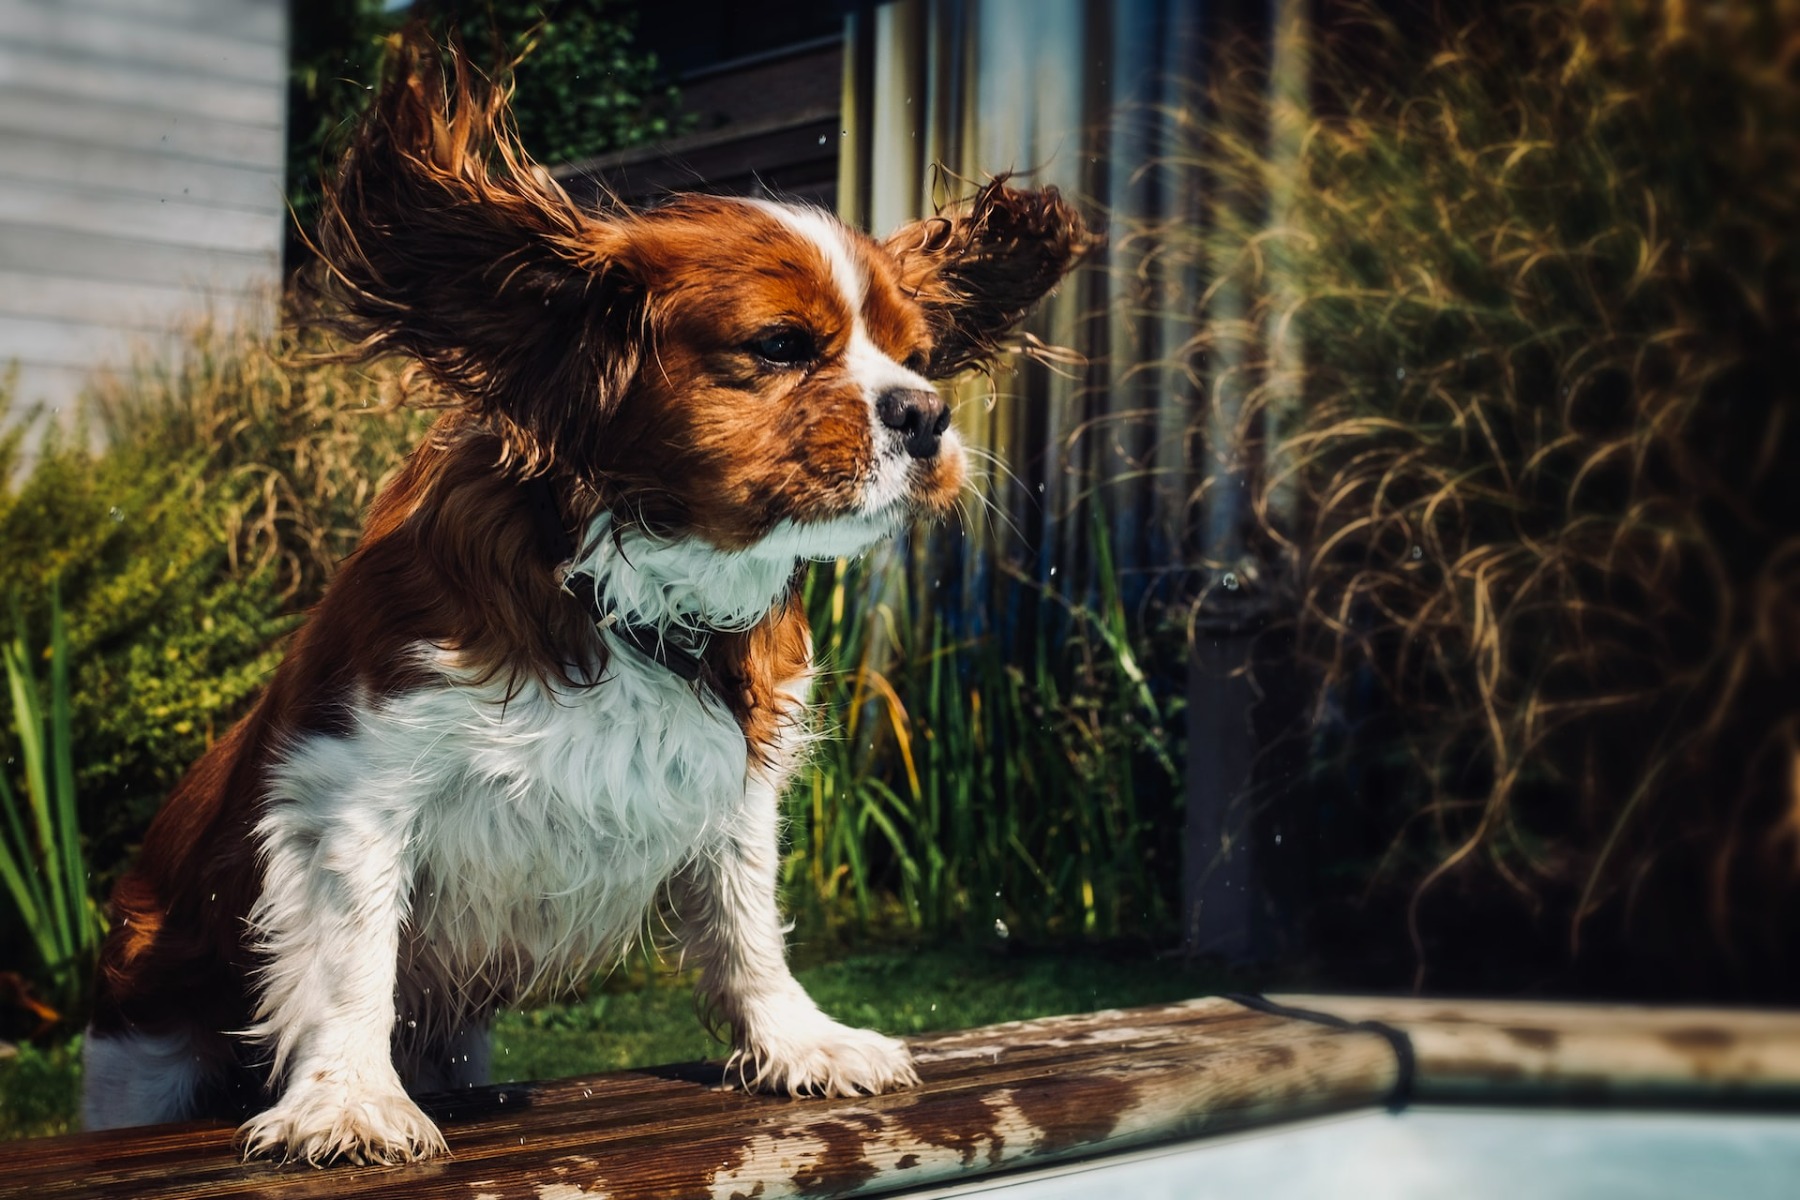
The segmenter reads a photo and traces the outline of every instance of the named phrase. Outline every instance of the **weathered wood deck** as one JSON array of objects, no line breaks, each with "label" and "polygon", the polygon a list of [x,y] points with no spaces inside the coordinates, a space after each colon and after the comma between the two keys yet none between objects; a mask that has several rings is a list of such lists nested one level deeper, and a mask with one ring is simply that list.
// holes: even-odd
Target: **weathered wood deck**
[{"label": "weathered wood deck", "polygon": [[1384,1021],[1401,1034],[1334,1026],[1219,999],[1018,1023],[913,1040],[924,1082],[917,1090],[852,1101],[794,1101],[721,1090],[715,1063],[483,1089],[430,1102],[454,1156],[416,1166],[318,1169],[239,1161],[228,1125],[202,1123],[0,1144],[0,1195],[40,1197],[385,1197],[543,1200],[867,1195],[1269,1122],[1388,1103],[1403,1085],[1422,1096],[1516,1094],[1588,1099],[1643,1094],[1702,1102],[1724,1098],[1800,1104],[1800,1014],[1294,997],[1286,1002],[1353,1022]]}]

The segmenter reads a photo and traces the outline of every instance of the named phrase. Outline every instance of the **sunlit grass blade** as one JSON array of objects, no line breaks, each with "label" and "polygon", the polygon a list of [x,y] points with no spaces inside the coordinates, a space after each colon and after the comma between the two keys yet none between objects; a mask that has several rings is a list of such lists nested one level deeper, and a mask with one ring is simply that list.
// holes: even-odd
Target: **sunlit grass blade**
[{"label": "sunlit grass blade", "polygon": [[88,896],[85,860],[80,839],[76,800],[68,641],[58,584],[51,592],[51,635],[50,658],[51,698],[49,755],[52,764],[51,787],[55,795],[55,825],[51,835],[62,853],[61,872],[66,884],[72,955],[87,951],[94,945],[97,929]]},{"label": "sunlit grass blade", "polygon": [[[4,770],[0,770],[0,808],[4,809],[7,823],[5,840],[0,840],[0,880],[4,882],[42,963],[56,962],[59,953],[52,925],[48,917],[49,901],[40,882],[42,876],[35,865],[35,851],[22,824],[19,800]],[[5,665],[9,678],[14,667],[8,654]]]},{"label": "sunlit grass blade", "polygon": [[43,706],[30,666],[30,659],[22,632],[4,646],[5,663],[15,728],[25,774],[30,823],[34,834],[36,865],[42,870],[47,886],[45,916],[55,949],[54,963],[66,959],[76,940],[69,920],[70,904],[65,892],[65,875],[61,869],[62,853],[56,842],[55,802],[44,740]]}]

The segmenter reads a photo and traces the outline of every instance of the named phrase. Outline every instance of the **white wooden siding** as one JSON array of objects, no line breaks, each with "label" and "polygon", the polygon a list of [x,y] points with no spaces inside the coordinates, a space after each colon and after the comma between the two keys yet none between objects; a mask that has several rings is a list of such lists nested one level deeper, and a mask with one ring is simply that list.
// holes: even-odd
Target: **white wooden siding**
[{"label": "white wooden siding", "polygon": [[287,218],[282,190],[288,41],[286,0],[0,0],[0,373],[13,363],[19,372],[14,413],[38,400],[66,412],[88,372],[115,368],[144,348],[167,348],[171,331],[196,318],[267,320]]}]

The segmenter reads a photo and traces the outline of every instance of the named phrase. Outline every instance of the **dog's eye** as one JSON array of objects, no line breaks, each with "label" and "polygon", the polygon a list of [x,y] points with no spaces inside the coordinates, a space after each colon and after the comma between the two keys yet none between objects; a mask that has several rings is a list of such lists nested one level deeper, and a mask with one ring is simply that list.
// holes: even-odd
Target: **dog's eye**
[{"label": "dog's eye", "polygon": [[811,336],[803,330],[792,328],[782,328],[770,332],[748,343],[748,349],[766,362],[780,366],[789,367],[803,364],[812,360],[816,353],[816,346]]},{"label": "dog's eye", "polygon": [[902,364],[906,369],[918,374],[924,374],[929,364],[929,358],[924,350],[916,350],[909,355]]}]

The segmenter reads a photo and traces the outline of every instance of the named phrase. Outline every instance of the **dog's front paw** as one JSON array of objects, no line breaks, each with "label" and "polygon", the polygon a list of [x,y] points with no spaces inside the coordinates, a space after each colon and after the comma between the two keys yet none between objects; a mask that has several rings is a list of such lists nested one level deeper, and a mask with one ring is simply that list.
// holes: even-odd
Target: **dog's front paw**
[{"label": "dog's front paw", "polygon": [[727,1079],[734,1077],[745,1089],[782,1092],[797,1096],[850,1096],[875,1094],[919,1083],[909,1050],[901,1042],[870,1030],[848,1027],[821,1016],[751,1038],[734,1052],[727,1064]]},{"label": "dog's front paw", "polygon": [[274,1106],[245,1123],[237,1132],[245,1157],[268,1154],[286,1161],[300,1160],[318,1166],[342,1159],[355,1164],[395,1164],[419,1160],[448,1152],[438,1127],[397,1086],[359,1084],[324,1076],[290,1085]]}]

